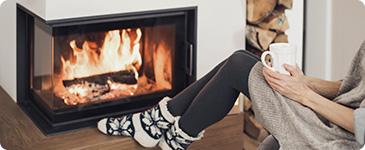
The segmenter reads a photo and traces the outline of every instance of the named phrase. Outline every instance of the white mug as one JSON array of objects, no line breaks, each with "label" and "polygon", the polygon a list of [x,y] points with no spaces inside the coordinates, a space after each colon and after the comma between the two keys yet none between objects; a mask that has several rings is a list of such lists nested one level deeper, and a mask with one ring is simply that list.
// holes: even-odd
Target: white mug
[{"label": "white mug", "polygon": [[[286,71],[286,70],[283,65],[283,64],[296,65],[296,50],[295,46],[291,45],[287,43],[272,43],[274,44],[270,44],[269,49],[271,51],[265,51],[261,56],[261,61],[264,66],[274,71],[284,74],[290,75],[290,73]],[[271,56],[271,66],[267,64],[266,60],[266,56],[269,55]]]}]

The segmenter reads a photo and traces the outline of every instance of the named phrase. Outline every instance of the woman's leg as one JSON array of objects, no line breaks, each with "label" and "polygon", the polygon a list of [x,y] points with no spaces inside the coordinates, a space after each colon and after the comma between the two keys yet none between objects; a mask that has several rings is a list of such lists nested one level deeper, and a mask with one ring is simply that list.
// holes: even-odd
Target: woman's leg
[{"label": "woman's leg", "polygon": [[206,128],[210,125],[224,118],[233,106],[240,92],[242,92],[248,96],[248,78],[251,68],[256,64],[259,59],[251,54],[247,52],[241,51],[243,52],[236,52],[230,56],[211,78],[202,88],[199,92],[195,97],[190,105],[182,116],[180,120],[180,128],[187,133],[192,136],[197,136],[202,130]]},{"label": "woman's leg", "polygon": [[[154,147],[159,142],[164,130],[171,130],[173,123],[178,124],[178,121],[175,121],[175,116],[185,116],[184,113],[187,108],[192,108],[191,104],[193,100],[198,102],[193,102],[193,109],[194,107],[195,103],[199,105],[200,100],[196,98],[203,91],[212,87],[215,82],[211,80],[217,80],[222,74],[222,72],[233,73],[238,73],[232,70],[236,69],[240,64],[244,69],[253,64],[256,57],[250,56],[249,52],[239,51],[234,53],[231,57],[224,61],[204,77],[190,86],[171,100],[168,98],[164,98],[159,104],[152,108],[142,112],[124,116],[104,118],[98,122],[98,128],[102,133],[110,135],[118,135],[131,136],[144,147]],[[238,67],[238,71],[242,76],[238,79],[247,82],[246,78],[248,77],[249,70],[243,70],[243,73]],[[208,118],[198,125],[201,128],[205,128],[207,121],[210,125],[216,118]],[[248,93],[247,86],[237,84],[234,87],[242,86],[236,89],[241,92]],[[218,109],[229,109],[232,107],[227,105],[220,108],[218,104],[213,104],[212,107],[216,107]],[[237,78],[231,78],[232,81],[228,81],[230,83],[234,83],[233,81]],[[205,107],[210,107],[210,103],[209,100]],[[231,96],[236,98],[239,92],[235,92],[236,95]],[[236,59],[247,60],[248,61],[236,61]],[[228,79],[229,76],[225,75],[223,78]],[[229,100],[229,103],[234,103],[234,100]],[[220,115],[223,116],[227,113],[223,111],[219,111],[225,113]],[[218,84],[216,88],[223,88]],[[234,67],[231,69],[226,69],[230,67]],[[210,109],[206,109],[207,111],[211,111]],[[170,113],[175,111],[175,114]],[[229,85],[233,87],[233,85],[229,84]]]},{"label": "woman's leg", "polygon": [[[175,96],[174,96],[172,100],[168,102],[168,107],[170,112],[175,116],[182,116],[193,100],[201,90],[208,82],[213,77],[226,61],[227,60],[223,60],[223,61],[213,68],[213,69],[200,79],[190,85],[181,92]],[[233,53],[244,53],[244,55],[251,55],[252,58],[247,58],[248,63],[250,60],[254,59],[259,59],[254,57],[258,57],[256,56],[247,51],[243,50],[239,50]],[[244,95],[248,95],[248,90],[246,86],[243,90]],[[244,59],[246,58],[241,58]]]},{"label": "woman's leg", "polygon": [[175,116],[179,116],[183,115],[186,110],[190,105],[192,101],[198,93],[204,86],[206,84],[225,62],[227,60],[224,60],[216,66],[209,72],[203,77],[200,79],[191,84],[186,88],[182,91],[180,92],[169,101],[167,105],[169,110],[171,114]]}]

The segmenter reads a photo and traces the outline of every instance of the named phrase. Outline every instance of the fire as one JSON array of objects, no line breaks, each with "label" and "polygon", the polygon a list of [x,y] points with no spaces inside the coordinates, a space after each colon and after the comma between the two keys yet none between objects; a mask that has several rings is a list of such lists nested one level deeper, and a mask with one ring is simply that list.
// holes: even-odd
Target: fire
[{"label": "fire", "polygon": [[[101,55],[97,54],[98,50],[91,48],[89,42],[85,41],[82,46],[82,49],[78,48],[75,41],[70,41],[70,46],[73,50],[75,61],[73,62],[70,60],[66,60],[62,57],[61,57],[63,77],[64,80],[72,80],[76,78],[80,78],[95,75],[111,72],[116,72],[121,70],[134,69],[140,67],[142,63],[141,53],[139,52],[140,48],[140,41],[142,34],[140,29],[136,29],[137,37],[133,42],[133,46],[131,46],[131,39],[126,29],[122,29],[122,39],[120,35],[120,30],[109,31],[105,37],[103,47],[99,50]],[[138,77],[138,72],[135,72],[136,77]]]},{"label": "fire", "polygon": [[[143,94],[154,91],[172,89],[172,71],[171,46],[163,42],[156,44],[153,54],[150,54],[148,63],[153,63],[154,68],[150,68],[154,74],[152,78],[145,74],[141,70],[143,64],[142,59],[143,55],[141,53],[143,44],[142,40],[142,30],[139,28],[135,29],[126,29],[107,31],[102,46],[98,47],[94,42],[84,41],[81,48],[78,47],[75,40],[71,40],[69,45],[72,49],[72,55],[68,58],[60,57],[61,61],[61,69],[60,74],[55,74],[55,83],[54,92],[58,97],[63,99],[64,103],[68,105],[74,105],[96,101],[131,96],[138,94]],[[118,82],[118,80],[123,80],[127,78],[126,82]]]},{"label": "fire", "polygon": [[[167,79],[164,77],[169,77],[169,75],[164,74],[166,73],[170,73],[172,72],[171,67],[172,69],[171,63],[165,63],[167,62],[171,62],[171,55],[167,54],[166,53],[164,50],[168,49],[165,43],[163,42],[159,44],[159,45],[156,52],[154,54],[154,58],[158,58],[154,60],[154,63],[157,67],[154,68],[154,72],[159,76],[156,76],[156,81],[160,86],[164,87],[171,88],[171,84],[169,81],[173,80],[171,79]],[[165,66],[166,65],[168,66]]]}]

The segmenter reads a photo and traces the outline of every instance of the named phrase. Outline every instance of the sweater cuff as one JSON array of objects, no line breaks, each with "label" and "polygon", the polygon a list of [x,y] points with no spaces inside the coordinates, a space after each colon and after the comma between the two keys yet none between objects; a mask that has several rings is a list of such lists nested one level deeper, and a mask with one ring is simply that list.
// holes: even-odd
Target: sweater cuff
[{"label": "sweater cuff", "polygon": [[354,111],[354,120],[355,136],[357,141],[362,145],[364,145],[365,139],[364,140],[365,134],[365,108],[359,108]]}]

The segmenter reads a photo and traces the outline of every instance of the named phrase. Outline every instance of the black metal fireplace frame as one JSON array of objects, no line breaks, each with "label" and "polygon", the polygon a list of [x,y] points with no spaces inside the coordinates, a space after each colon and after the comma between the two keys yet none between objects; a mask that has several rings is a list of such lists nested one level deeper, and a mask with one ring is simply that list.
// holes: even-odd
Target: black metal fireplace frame
[{"label": "black metal fireplace frame", "polygon": [[[139,19],[154,17],[161,17],[177,15],[181,15],[185,18],[183,25],[185,37],[184,43],[177,43],[175,47],[182,47],[185,51],[180,53],[185,59],[179,64],[174,63],[174,68],[179,67],[184,71],[184,75],[180,74],[176,80],[180,80],[181,85],[167,94],[169,96],[173,96],[196,80],[196,54],[197,32],[197,7],[191,7],[137,12],[118,14],[87,17],[56,20],[46,21],[19,4],[17,4],[17,103],[22,109],[33,121],[41,130],[46,135],[48,135],[64,131],[95,125],[96,121],[102,117],[109,116],[126,114],[144,110],[156,104],[167,93],[156,93],[153,98],[145,97],[144,99],[131,101],[127,104],[126,102],[110,102],[92,106],[88,109],[83,109],[81,112],[76,109],[72,109],[68,111],[55,113],[46,109],[34,100],[34,93],[33,95],[30,88],[31,86],[31,55],[34,47],[33,43],[34,27],[34,20],[36,19],[48,25],[53,28],[65,27],[75,25],[80,25],[91,24],[102,21],[128,20]],[[98,111],[97,108],[103,108],[102,111]],[[78,117],[73,117],[75,115]]]}]

